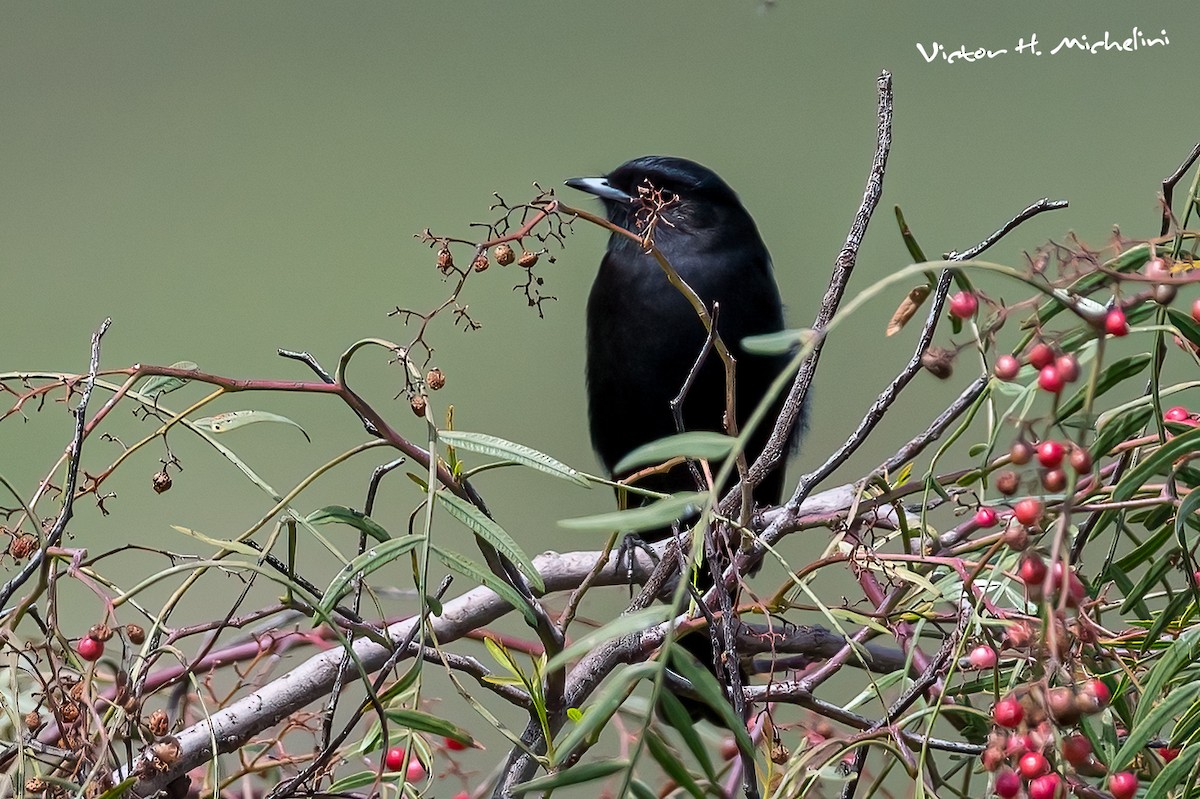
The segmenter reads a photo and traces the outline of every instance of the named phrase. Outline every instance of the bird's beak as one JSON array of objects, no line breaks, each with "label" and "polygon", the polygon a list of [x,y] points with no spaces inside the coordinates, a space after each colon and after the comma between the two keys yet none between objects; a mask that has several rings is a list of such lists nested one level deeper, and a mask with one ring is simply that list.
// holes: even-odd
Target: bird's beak
[{"label": "bird's beak", "polygon": [[611,185],[605,177],[582,177],[580,178],[572,178],[565,181],[566,186],[594,195],[605,201],[629,203],[634,199],[624,192]]}]

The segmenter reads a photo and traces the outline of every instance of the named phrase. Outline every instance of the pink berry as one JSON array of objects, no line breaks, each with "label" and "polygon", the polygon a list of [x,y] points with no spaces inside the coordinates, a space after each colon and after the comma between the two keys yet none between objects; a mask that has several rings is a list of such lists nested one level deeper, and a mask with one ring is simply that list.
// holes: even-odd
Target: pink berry
[{"label": "pink berry", "polygon": [[384,763],[386,770],[392,772],[399,771],[408,762],[407,751],[402,747],[393,747],[388,749],[385,755]]},{"label": "pink berry", "polygon": [[1058,774],[1045,774],[1030,781],[1028,791],[1029,799],[1057,799],[1060,797],[1061,779]]},{"label": "pink berry", "polygon": [[997,653],[991,646],[981,645],[974,648],[968,656],[968,660],[972,667],[978,669],[987,669],[992,668],[996,665],[997,659]]},{"label": "pink berry", "polygon": [[1066,449],[1062,443],[1051,439],[1047,439],[1040,444],[1037,449],[1037,456],[1040,464],[1047,468],[1053,468],[1060,465],[1066,453]]},{"label": "pink berry", "polygon": [[86,636],[80,639],[76,646],[76,650],[78,654],[83,660],[91,662],[97,660],[103,655],[104,649],[104,642],[90,636]]},{"label": "pink berry", "polygon": [[999,356],[994,365],[994,373],[997,378],[1006,382],[1015,379],[1020,369],[1020,363],[1017,358],[1009,354]]},{"label": "pink berry", "polygon": [[1136,794],[1138,786],[1138,780],[1135,774],[1126,771],[1112,774],[1109,779],[1109,789],[1115,799],[1132,799]]},{"label": "pink berry", "polygon": [[1061,745],[1061,749],[1064,759],[1073,766],[1077,768],[1089,764],[1093,757],[1093,748],[1088,738],[1080,734],[1073,734],[1064,738]]},{"label": "pink berry", "polygon": [[981,528],[989,528],[995,526],[998,522],[998,517],[996,512],[993,508],[984,506],[977,511],[974,517],[974,523]]},{"label": "pink berry", "polygon": [[1120,307],[1116,306],[1108,311],[1105,318],[1105,331],[1115,337],[1121,337],[1127,335],[1129,328],[1125,313]]},{"label": "pink berry", "polygon": [[1040,518],[1042,513],[1042,505],[1041,501],[1035,498],[1026,498],[1016,503],[1014,507],[1014,517],[1022,524],[1026,526],[1034,526]]},{"label": "pink berry", "polygon": [[1019,701],[1014,697],[1008,696],[997,702],[993,709],[993,720],[1000,726],[1012,729],[1018,727],[1024,716],[1024,711]]},{"label": "pink berry", "polygon": [[1022,557],[1019,568],[1019,575],[1023,583],[1028,587],[1040,588],[1045,579],[1047,568],[1041,557],[1034,552],[1030,552]]},{"label": "pink berry", "polygon": [[1163,258],[1158,257],[1147,260],[1143,268],[1143,272],[1144,276],[1153,280],[1159,280],[1166,279],[1171,277],[1171,271],[1169,266]]},{"label": "pink berry", "polygon": [[978,300],[974,293],[966,291],[959,291],[950,298],[949,310],[951,315],[960,319],[966,319],[974,316],[978,308]]},{"label": "pink berry", "polygon": [[1015,772],[1010,769],[1006,769],[997,773],[994,786],[994,792],[1001,799],[1014,799],[1019,795],[1022,785],[1021,779]]},{"label": "pink berry", "polygon": [[1028,355],[1029,363],[1037,369],[1041,369],[1051,364],[1055,360],[1054,350],[1047,344],[1043,342],[1039,342],[1031,348]]},{"label": "pink berry", "polygon": [[1069,354],[1065,354],[1056,358],[1055,365],[1058,370],[1061,377],[1068,383],[1074,382],[1079,376],[1079,365],[1077,360],[1074,355]]},{"label": "pink berry", "polygon": [[406,781],[413,783],[418,782],[424,779],[426,775],[425,768],[418,759],[413,758],[408,761],[407,769],[405,775]]},{"label": "pink berry", "polygon": [[1038,384],[1041,389],[1050,393],[1057,394],[1061,392],[1064,387],[1066,382],[1063,377],[1059,372],[1056,366],[1052,365],[1047,365],[1040,369],[1038,377]]},{"label": "pink berry", "polygon": [[1030,751],[1022,755],[1019,759],[1018,764],[1018,768],[1020,772],[1028,781],[1049,772],[1050,768],[1049,762],[1040,752]]},{"label": "pink berry", "polygon": [[1191,315],[1194,321],[1200,324],[1200,298],[1197,298],[1193,303],[1191,310]]},{"label": "pink berry", "polygon": [[1181,406],[1175,406],[1164,412],[1163,417],[1165,421],[1184,422],[1188,421],[1191,415],[1188,408]]}]

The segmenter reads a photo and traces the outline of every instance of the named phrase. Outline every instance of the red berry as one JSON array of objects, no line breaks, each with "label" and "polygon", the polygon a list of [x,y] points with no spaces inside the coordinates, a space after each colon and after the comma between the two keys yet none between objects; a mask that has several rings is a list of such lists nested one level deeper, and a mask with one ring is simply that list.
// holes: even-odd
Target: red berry
[{"label": "red berry", "polygon": [[1018,375],[1020,368],[1020,363],[1015,357],[1010,354],[1000,355],[994,365],[994,373],[997,378],[1004,381],[1012,381]]},{"label": "red berry", "polygon": [[1050,768],[1049,762],[1041,753],[1034,751],[1024,753],[1019,759],[1018,764],[1019,771],[1028,781],[1049,772]]},{"label": "red berry", "polygon": [[974,648],[970,653],[968,657],[969,662],[973,668],[980,669],[984,669],[993,668],[997,661],[997,653],[991,646],[981,645]]},{"label": "red berry", "polygon": [[978,308],[978,300],[974,293],[966,291],[959,291],[950,298],[949,309],[951,315],[960,319],[966,319],[974,316]]},{"label": "red berry", "polygon": [[989,528],[995,526],[998,522],[998,517],[996,511],[992,508],[987,506],[979,508],[974,517],[974,523],[981,528]]},{"label": "red berry", "polygon": [[1015,772],[1010,769],[1006,769],[997,773],[994,785],[994,791],[996,795],[1002,799],[1014,799],[1019,795],[1022,785],[1021,779]]},{"label": "red berry", "polygon": [[1089,764],[1093,757],[1093,748],[1088,738],[1080,734],[1073,734],[1064,738],[1061,745],[1062,754],[1066,761],[1076,768]]},{"label": "red berry", "polygon": [[1163,417],[1165,421],[1184,422],[1189,420],[1190,416],[1190,412],[1188,408],[1181,406],[1175,406],[1164,412]]},{"label": "red berry", "polygon": [[1102,707],[1107,706],[1111,699],[1111,693],[1106,684],[1099,679],[1093,678],[1086,683],[1085,687],[1085,691],[1090,692],[1096,699]]},{"label": "red berry", "polygon": [[456,793],[452,799],[469,799],[469,794],[466,790]]},{"label": "red berry", "polygon": [[456,739],[449,737],[444,737],[444,743],[447,749],[453,751],[462,751],[467,749],[467,745]]},{"label": "red berry", "polygon": [[1029,552],[1022,557],[1019,568],[1019,575],[1023,583],[1030,588],[1040,588],[1045,579],[1047,568],[1041,557],[1034,552]]},{"label": "red berry", "polygon": [[1092,459],[1088,450],[1079,446],[1072,446],[1069,456],[1069,462],[1073,470],[1078,474],[1084,474],[1091,471],[1092,465]]},{"label": "red berry", "polygon": [[1039,370],[1051,364],[1055,359],[1054,351],[1049,345],[1043,342],[1039,342],[1030,349],[1028,356],[1029,363]]},{"label": "red berry", "polygon": [[1079,377],[1079,365],[1077,360],[1074,355],[1069,354],[1065,354],[1056,358],[1055,365],[1063,379],[1068,383],[1073,382]]},{"label": "red berry", "polygon": [[1158,750],[1158,754],[1165,764],[1170,762],[1177,758],[1181,750],[1180,748],[1167,747],[1163,747]]},{"label": "red berry", "polygon": [[1191,315],[1194,321],[1200,324],[1200,298],[1197,298],[1193,303],[1191,310]]},{"label": "red berry", "polygon": [[1115,799],[1132,799],[1136,794],[1138,786],[1138,780],[1135,774],[1126,771],[1112,774],[1109,779],[1109,789]]},{"label": "red berry", "polygon": [[1050,393],[1057,394],[1061,392],[1065,385],[1065,381],[1055,365],[1047,365],[1039,370],[1038,380],[1038,384],[1041,389]]},{"label": "red berry", "polygon": [[96,661],[103,655],[104,649],[104,643],[90,636],[85,636],[79,640],[76,646],[76,650],[78,654],[83,660],[90,661]]},{"label": "red berry", "polygon": [[1019,756],[1030,751],[1034,751],[1038,748],[1030,735],[1022,733],[1023,734],[1015,734],[1009,737],[1006,747],[1006,754]]},{"label": "red berry", "polygon": [[1061,785],[1061,778],[1056,774],[1045,774],[1030,781],[1028,789],[1029,799],[1058,799],[1061,795],[1060,791]]},{"label": "red berry", "polygon": [[1027,526],[1034,526],[1039,520],[1042,513],[1042,505],[1041,501],[1035,498],[1026,498],[1016,503],[1014,507],[1014,515],[1018,522]]},{"label": "red berry", "polygon": [[406,771],[406,781],[413,783],[418,782],[424,779],[426,775],[425,768],[418,759],[412,758],[408,763]]},{"label": "red berry", "polygon": [[1051,439],[1047,439],[1038,445],[1037,452],[1038,461],[1043,466],[1047,468],[1053,468],[1058,466],[1062,461],[1066,453],[1066,449],[1062,443]]},{"label": "red berry", "polygon": [[1010,696],[1004,698],[997,702],[993,709],[993,720],[1000,726],[1010,728],[1016,728],[1021,722],[1024,716],[1024,711],[1020,703],[1015,697]]},{"label": "red berry", "polygon": [[1121,337],[1127,335],[1129,328],[1125,313],[1120,307],[1113,307],[1107,313],[1105,319],[1105,331],[1115,337]]},{"label": "red berry", "polygon": [[399,771],[408,762],[407,751],[402,747],[393,747],[388,749],[385,755],[384,763],[386,770],[392,772]]}]

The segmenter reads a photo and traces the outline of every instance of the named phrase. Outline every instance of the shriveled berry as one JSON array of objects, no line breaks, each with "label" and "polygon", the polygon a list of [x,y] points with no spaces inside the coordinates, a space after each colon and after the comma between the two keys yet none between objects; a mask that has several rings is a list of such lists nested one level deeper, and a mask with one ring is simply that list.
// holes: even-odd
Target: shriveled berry
[{"label": "shriveled berry", "polygon": [[454,267],[454,263],[452,253],[448,248],[444,247],[437,252],[437,265],[440,270],[447,271]]},{"label": "shriveled berry", "polygon": [[426,376],[426,382],[430,389],[435,390],[439,390],[445,385],[446,379],[444,372],[439,368],[435,367],[428,372]]},{"label": "shriveled berry", "polygon": [[999,746],[994,744],[986,747],[981,755],[981,762],[985,770],[989,772],[996,771],[1007,762],[1007,753]]},{"label": "shriveled berry", "polygon": [[489,268],[490,264],[489,260],[486,254],[482,254],[473,259],[472,266],[475,272],[479,273],[485,271]]},{"label": "shriveled berry", "polygon": [[1074,767],[1078,768],[1090,764],[1093,759],[1093,747],[1089,739],[1081,734],[1072,734],[1063,738],[1061,745],[1061,751],[1065,760]]},{"label": "shriveled berry", "polygon": [[1161,283],[1154,286],[1152,295],[1155,302],[1164,306],[1170,305],[1176,299],[1178,291],[1174,284],[1166,283]]},{"label": "shriveled berry", "polygon": [[1138,782],[1136,775],[1131,772],[1125,771],[1112,774],[1109,779],[1109,789],[1115,799],[1133,799],[1137,792]]},{"label": "shriveled berry", "polygon": [[1073,354],[1065,354],[1058,357],[1055,361],[1055,365],[1061,377],[1068,383],[1074,382],[1079,376],[1079,365],[1077,360]]},{"label": "shriveled berry", "polygon": [[1028,781],[1049,772],[1050,768],[1049,762],[1040,752],[1030,751],[1022,755],[1019,759],[1018,764],[1018,768],[1020,772]]},{"label": "shriveled berry", "polygon": [[1028,529],[1018,523],[1014,523],[1009,525],[1005,530],[1002,537],[1004,544],[1010,549],[1014,551],[1024,551],[1028,545],[1029,539]]},{"label": "shriveled berry", "polygon": [[1049,345],[1043,342],[1039,342],[1030,349],[1028,355],[1028,361],[1035,368],[1039,370],[1049,365],[1054,361],[1055,355],[1053,348]]},{"label": "shriveled berry", "polygon": [[998,522],[998,517],[996,512],[993,508],[984,506],[978,509],[974,517],[974,523],[981,528],[989,528],[995,526]]},{"label": "shriveled berry", "polygon": [[930,345],[921,356],[921,365],[933,375],[939,379],[947,379],[952,376],[955,357],[957,353],[955,350]]},{"label": "shriveled berry", "polygon": [[1051,439],[1047,439],[1039,444],[1037,448],[1037,455],[1039,463],[1046,468],[1053,468],[1058,466],[1062,461],[1066,453],[1066,449],[1062,443]]},{"label": "shriveled berry", "polygon": [[76,651],[81,658],[86,661],[96,661],[103,655],[104,649],[104,643],[90,636],[85,636],[79,640],[76,646]]},{"label": "shriveled berry", "polygon": [[997,491],[1006,496],[1010,496],[1014,494],[1019,490],[1020,484],[1020,479],[1016,472],[1009,470],[1005,470],[998,472],[995,476],[995,484]]},{"label": "shriveled berry", "polygon": [[1053,493],[1062,492],[1066,485],[1067,480],[1065,471],[1061,468],[1045,469],[1041,475],[1041,481],[1044,489],[1049,492]]},{"label": "shriveled berry", "polygon": [[976,647],[969,653],[968,660],[972,667],[978,669],[987,669],[992,668],[996,665],[997,659],[997,653],[992,647],[985,645],[981,645]]},{"label": "shriveled berry", "polygon": [[531,268],[537,263],[539,257],[537,253],[531,251],[523,250],[517,260],[518,265],[526,269]]},{"label": "shriveled berry", "polygon": [[512,264],[515,259],[515,255],[511,246],[505,243],[496,246],[493,250],[493,255],[499,265],[504,266]]},{"label": "shriveled berry", "polygon": [[1055,365],[1048,365],[1040,369],[1038,377],[1038,384],[1041,389],[1049,393],[1056,394],[1060,393],[1065,385],[1065,381]]},{"label": "shriveled berry", "polygon": [[1036,498],[1030,497],[1017,502],[1014,508],[1014,517],[1022,524],[1028,526],[1032,526],[1036,525],[1041,516],[1043,508],[1041,501]]},{"label": "shriveled berry", "polygon": [[428,401],[426,396],[422,394],[415,394],[410,399],[410,407],[414,415],[422,418],[425,414]]},{"label": "shriveled berry", "polygon": [[171,489],[173,482],[171,477],[165,468],[155,473],[152,477],[152,488],[156,494],[161,494]]},{"label": "shriveled berry", "polygon": [[994,793],[1001,799],[1014,799],[1019,795],[1022,785],[1021,779],[1015,772],[1010,769],[997,772],[994,787]]},{"label": "shriveled berry", "polygon": [[1128,334],[1129,328],[1125,313],[1120,307],[1113,307],[1107,313],[1105,317],[1105,331],[1109,334],[1115,337],[1121,337]]},{"label": "shriveled berry", "polygon": [[1056,723],[1061,726],[1069,726],[1074,724],[1078,721],[1080,714],[1075,699],[1074,689],[1068,687],[1058,686],[1050,689],[1047,693],[1046,702],[1048,711]]},{"label": "shriveled berry", "polygon": [[125,627],[125,634],[127,639],[134,645],[141,645],[145,640],[145,630],[140,625],[134,624],[127,624]]},{"label": "shriveled berry", "polygon": [[967,291],[959,291],[950,298],[949,307],[950,314],[955,317],[964,320],[974,316],[978,308],[978,299],[974,293]]},{"label": "shriveled berry", "polygon": [[996,359],[994,366],[994,373],[997,378],[1006,382],[1014,380],[1019,372],[1020,368],[1020,363],[1017,358],[1010,354],[1005,354]]},{"label": "shriveled berry", "polygon": [[1012,696],[1007,696],[998,701],[993,709],[993,719],[997,725],[1012,729],[1019,726],[1024,716],[1024,710],[1019,700]]},{"label": "shriveled berry", "polygon": [[1059,774],[1045,774],[1030,781],[1028,789],[1029,799],[1059,799],[1062,795],[1062,783]]}]

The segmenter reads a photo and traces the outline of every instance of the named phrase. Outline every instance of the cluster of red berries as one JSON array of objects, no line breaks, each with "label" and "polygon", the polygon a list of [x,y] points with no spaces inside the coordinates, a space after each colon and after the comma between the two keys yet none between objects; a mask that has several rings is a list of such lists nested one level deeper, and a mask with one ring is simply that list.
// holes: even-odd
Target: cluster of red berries
[{"label": "cluster of red berries", "polygon": [[[1050,344],[1039,341],[1030,348],[1026,355],[1025,361],[1038,371],[1037,385],[1043,390],[1056,395],[1060,393],[1066,385],[1078,379],[1080,371],[1078,362],[1073,354],[1058,354]],[[993,372],[997,378],[1006,382],[1015,381],[1023,363],[1011,354],[1005,354],[998,357],[993,368]]]},{"label": "cluster of red berries", "polygon": [[[417,756],[409,754],[405,748],[400,746],[393,746],[386,750],[383,757],[383,767],[388,772],[397,772],[404,771],[406,782],[412,783],[419,782],[425,778],[427,774],[426,767]],[[446,750],[458,752],[466,750],[468,745],[457,739],[448,736],[443,739],[443,744]],[[467,794],[465,791],[455,795],[454,799],[466,799]]]},{"label": "cluster of red berries", "polygon": [[[994,773],[993,792],[1001,799],[1016,799],[1024,788],[1029,799],[1063,799],[1067,794],[1067,783],[1063,775],[1068,764],[1079,777],[1098,777],[1104,775],[1105,769],[1095,756],[1091,742],[1081,733],[1063,735],[1055,749],[1054,725],[1071,726],[1083,715],[1099,712],[1107,705],[1111,697],[1107,686],[1099,679],[1088,679],[1078,688],[1062,686],[1043,691],[1037,686],[1027,685],[998,701],[993,709],[993,719],[998,729],[992,733],[982,757],[984,768]],[[1108,787],[1114,799],[1132,799],[1138,788],[1138,778],[1131,772],[1119,772],[1109,776]]]}]

